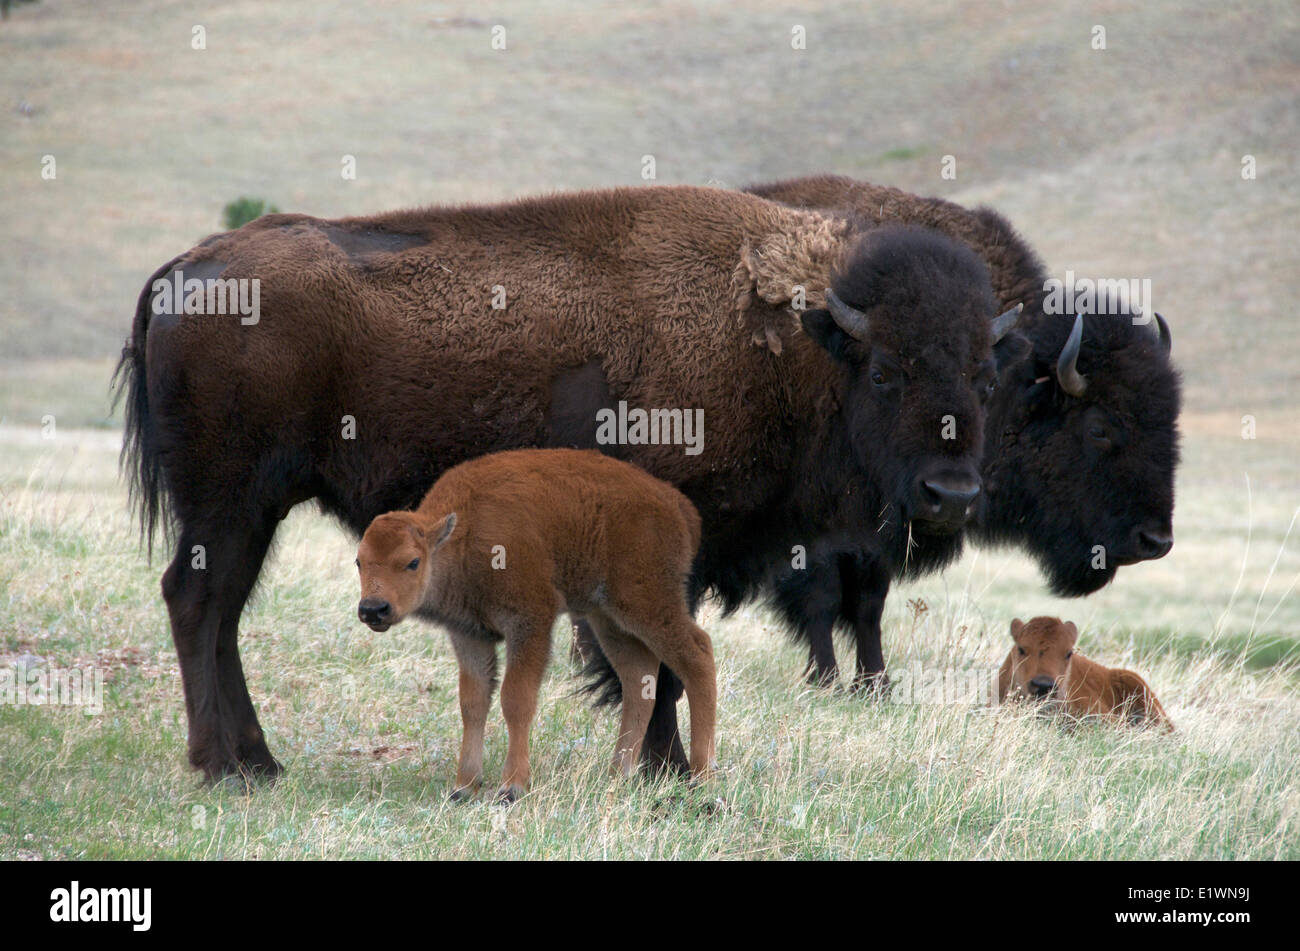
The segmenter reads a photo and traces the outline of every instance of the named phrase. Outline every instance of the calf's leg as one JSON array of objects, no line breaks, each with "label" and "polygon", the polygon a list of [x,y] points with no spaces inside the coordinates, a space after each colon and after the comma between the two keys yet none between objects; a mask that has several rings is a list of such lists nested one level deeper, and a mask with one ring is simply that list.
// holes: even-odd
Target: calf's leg
[{"label": "calf's leg", "polygon": [[633,627],[634,632],[675,671],[683,684],[689,705],[691,729],[689,763],[692,776],[697,780],[705,778],[715,766],[716,733],[716,670],[710,638],[688,615],[684,615],[666,624],[646,623]]},{"label": "calf's leg", "polygon": [[[688,764],[692,775],[699,779],[713,768],[716,716],[716,674],[711,641],[706,633],[695,624],[684,604],[677,610],[663,603],[675,593],[676,581],[671,575],[662,589],[648,586],[633,589],[637,596],[625,596],[618,605],[615,621],[662,660],[660,671],[670,668],[684,688],[690,703],[692,752]],[[672,707],[674,736],[681,745],[675,730],[675,700]]]},{"label": "calf's leg", "polygon": [[601,614],[593,613],[589,618],[592,630],[601,648],[620,679],[622,702],[621,720],[613,758],[612,769],[617,774],[628,778],[636,768],[644,736],[654,704],[653,695],[646,689],[647,681],[653,682],[658,662],[656,655],[642,643],[622,629],[611,619]]},{"label": "calf's leg", "polygon": [[459,667],[459,701],[462,718],[463,732],[458,762],[455,787],[450,797],[454,801],[462,801],[477,793],[482,781],[485,727],[496,678],[496,645],[482,637],[453,632],[452,641]]},{"label": "calf's leg", "polygon": [[526,794],[530,784],[529,741],[531,727],[536,711],[538,694],[549,656],[551,627],[555,617],[553,613],[543,618],[539,617],[516,622],[506,637],[506,668],[501,689],[501,704],[508,731],[508,747],[502,783],[496,795],[499,800],[511,802]]}]

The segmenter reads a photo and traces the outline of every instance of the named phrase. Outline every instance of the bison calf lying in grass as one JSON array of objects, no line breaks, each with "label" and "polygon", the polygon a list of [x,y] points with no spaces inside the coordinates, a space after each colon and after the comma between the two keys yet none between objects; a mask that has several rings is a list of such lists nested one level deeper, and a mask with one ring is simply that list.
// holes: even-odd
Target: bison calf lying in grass
[{"label": "bison calf lying in grass", "polygon": [[1104,667],[1074,651],[1078,633],[1076,624],[1051,617],[1037,617],[1026,623],[1016,618],[1011,624],[1011,634],[1015,643],[1001,668],[999,678],[999,701],[1026,699],[1048,701],[1074,718],[1096,716],[1136,725],[1150,723],[1172,731],[1173,727],[1152,690],[1142,678],[1131,671]]},{"label": "bison calf lying in grass", "polygon": [[459,695],[464,730],[453,799],[467,798],[481,785],[484,729],[496,674],[496,643],[505,642],[506,666],[500,699],[510,738],[499,799],[512,800],[526,792],[530,777],[528,741],[555,618],[561,611],[587,618],[622,684],[623,711],[613,767],[626,776],[634,769],[653,705],[652,685],[661,660],[682,679],[691,710],[691,773],[699,779],[711,769],[714,749],[716,682],[711,640],[693,621],[686,601],[686,581],[702,537],[700,518],[692,503],[674,488],[630,464],[588,450],[511,450],[475,459],[450,469],[433,485],[417,510],[380,514],[364,532],[357,559],[362,594],[357,613],[373,630],[384,631],[413,613],[448,627],[459,666]]}]

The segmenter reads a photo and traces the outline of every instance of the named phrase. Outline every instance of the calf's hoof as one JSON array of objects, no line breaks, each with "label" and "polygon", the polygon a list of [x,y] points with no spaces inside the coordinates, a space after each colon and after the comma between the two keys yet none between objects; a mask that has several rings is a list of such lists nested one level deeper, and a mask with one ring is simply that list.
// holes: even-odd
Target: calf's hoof
[{"label": "calf's hoof", "polygon": [[450,802],[457,803],[462,803],[470,801],[477,793],[479,788],[479,784],[471,784],[457,787],[450,793],[448,798]]},{"label": "calf's hoof", "polygon": [[516,783],[504,784],[498,789],[495,798],[495,802],[507,805],[512,804],[522,798],[527,792],[526,788]]}]

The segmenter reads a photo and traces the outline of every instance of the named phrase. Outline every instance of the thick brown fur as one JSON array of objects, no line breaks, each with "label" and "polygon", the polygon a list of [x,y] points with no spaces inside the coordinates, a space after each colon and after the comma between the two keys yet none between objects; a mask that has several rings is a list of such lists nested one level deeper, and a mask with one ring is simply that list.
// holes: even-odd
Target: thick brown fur
[{"label": "thick brown fur", "polygon": [[500,699],[510,738],[499,798],[514,799],[526,792],[530,782],[529,734],[550,649],[552,627],[560,611],[587,618],[623,683],[623,712],[613,768],[626,776],[635,769],[653,701],[649,690],[661,661],[668,663],[684,683],[691,714],[691,769],[696,780],[706,777],[713,764],[716,709],[716,678],[710,638],[693,621],[687,605],[686,582],[700,539],[700,519],[691,502],[677,490],[636,467],[589,450],[510,450],[454,466],[432,487],[417,510],[382,514],[367,529],[358,548],[362,619],[380,632],[416,613],[449,629],[460,668],[460,700],[464,729],[454,796],[460,799],[479,788],[482,778],[484,725],[495,679],[497,642],[504,642],[507,657]]},{"label": "thick brown fur", "polygon": [[[908,511],[919,472],[955,469],[975,480],[982,429],[979,378],[990,363],[988,322],[993,315],[987,272],[971,252],[940,235],[906,229],[859,234],[849,217],[796,210],[751,195],[685,186],[554,195],[495,206],[426,209],[331,221],[290,214],[267,215],[234,232],[214,236],[157,270],[141,295],[118,374],[127,391],[125,456],[147,533],[160,521],[174,533],[177,549],[162,581],[185,688],[191,763],[209,776],[277,774],[249,697],[237,646],[238,622],[280,521],[295,504],[313,499],[359,535],[379,513],[414,507],[439,475],[457,463],[494,451],[541,446],[594,447],[595,411],[625,400],[631,407],[702,409],[706,427],[704,451],[693,456],[671,442],[605,447],[681,489],[698,508],[705,528],[690,598],[714,590],[731,606],[758,591],[772,563],[820,532],[877,519],[882,557],[890,564],[951,557],[960,537],[948,526],[927,549],[922,518]],[[153,284],[184,277],[259,280],[261,319],[245,326],[238,317],[160,312]],[[885,260],[915,261],[921,306],[906,306],[862,280]],[[874,400],[867,376],[879,357],[919,369],[903,399]],[[869,308],[870,340],[848,340],[819,305],[828,285],[850,306]],[[949,413],[958,421],[957,439],[942,439],[939,419]],[[810,309],[792,313],[796,276]],[[198,545],[206,550],[206,571],[190,564]]]},{"label": "thick brown fur", "polygon": [[1032,700],[1049,703],[1072,719],[1095,717],[1132,725],[1155,725],[1172,732],[1173,726],[1153,691],[1141,677],[1132,671],[1103,667],[1074,650],[1078,635],[1076,624],[1058,618],[1041,616],[1025,622],[1015,618],[1011,623],[1011,636],[1015,642],[999,672],[999,702]]}]

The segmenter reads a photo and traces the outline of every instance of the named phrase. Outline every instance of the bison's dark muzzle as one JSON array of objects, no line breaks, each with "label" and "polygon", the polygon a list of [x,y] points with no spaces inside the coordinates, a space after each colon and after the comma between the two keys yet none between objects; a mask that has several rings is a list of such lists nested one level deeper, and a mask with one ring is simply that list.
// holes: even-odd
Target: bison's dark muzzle
[{"label": "bison's dark muzzle", "polygon": [[1135,564],[1142,561],[1162,558],[1172,549],[1173,541],[1172,533],[1149,525],[1142,525],[1134,529],[1129,538],[1127,544],[1113,554],[1114,563],[1121,566]]},{"label": "bison's dark muzzle", "polygon": [[923,474],[914,479],[912,497],[912,516],[914,521],[923,523],[928,531],[939,533],[955,532],[961,529],[973,512],[975,502],[981,490],[981,480],[977,474]]}]

